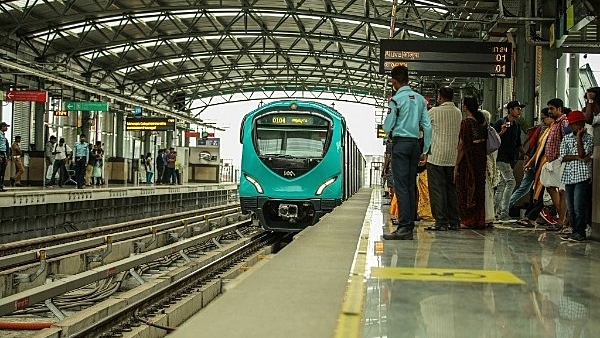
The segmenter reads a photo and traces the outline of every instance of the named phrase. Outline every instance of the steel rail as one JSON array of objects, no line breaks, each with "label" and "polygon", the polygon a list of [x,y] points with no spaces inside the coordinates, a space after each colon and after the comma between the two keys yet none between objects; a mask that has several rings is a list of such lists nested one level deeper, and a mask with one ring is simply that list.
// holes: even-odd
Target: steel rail
[{"label": "steel rail", "polygon": [[214,238],[233,232],[238,229],[251,224],[252,220],[246,220],[234,224],[210,231],[206,233],[155,249],[142,254],[129,257],[122,260],[97,267],[81,273],[24,291],[20,293],[2,298],[0,298],[0,316],[6,315],[18,310],[22,310],[31,305],[36,304],[106,278],[111,277],[117,274],[166,256],[197,245]]},{"label": "steel rail", "polygon": [[257,248],[263,243],[271,241],[275,238],[272,233],[262,232],[252,238],[250,242],[226,254],[218,259],[204,265],[175,281],[169,285],[113,313],[79,332],[70,335],[70,338],[88,337],[92,334],[99,334],[100,332],[113,331],[119,325],[130,319],[136,318],[141,307],[151,307],[163,303],[160,301],[169,300],[174,296],[183,293],[188,293],[193,286],[211,277],[213,273],[217,272],[224,266],[228,265]]},{"label": "steel rail", "polygon": [[[213,217],[226,217],[240,210],[239,204],[231,204],[222,206],[197,210],[183,213],[179,213],[158,219],[156,217],[106,226],[59,235],[36,238],[33,242],[29,240],[14,242],[7,245],[0,245],[0,271],[11,267],[39,261],[39,249],[44,248],[47,258],[55,257],[104,245],[106,240],[100,236],[111,235],[113,242],[118,242],[133,238],[149,235],[154,232],[159,233],[184,224],[194,223],[214,219]],[[173,219],[161,224],[153,224],[168,219]],[[184,219],[178,218],[196,214],[196,215]]]}]

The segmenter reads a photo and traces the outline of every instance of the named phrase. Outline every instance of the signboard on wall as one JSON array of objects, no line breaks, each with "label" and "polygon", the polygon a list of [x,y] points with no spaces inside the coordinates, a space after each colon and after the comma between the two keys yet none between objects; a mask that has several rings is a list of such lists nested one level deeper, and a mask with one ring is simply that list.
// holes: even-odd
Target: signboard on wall
[{"label": "signboard on wall", "polygon": [[177,119],[173,118],[151,117],[142,118],[138,118],[126,117],[126,131],[172,131],[176,130],[175,124]]},{"label": "signboard on wall", "polygon": [[209,164],[218,165],[220,160],[220,139],[216,138],[211,138],[207,139],[198,139],[198,147],[190,147],[190,157],[189,162],[192,164]]}]

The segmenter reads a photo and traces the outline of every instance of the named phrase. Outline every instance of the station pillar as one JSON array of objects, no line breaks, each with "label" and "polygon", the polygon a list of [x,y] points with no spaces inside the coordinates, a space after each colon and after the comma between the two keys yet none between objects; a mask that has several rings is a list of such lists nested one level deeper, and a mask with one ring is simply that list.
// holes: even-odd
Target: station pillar
[{"label": "station pillar", "polygon": [[568,103],[565,101],[565,105],[573,110],[581,110],[579,98],[580,98],[579,91],[579,54],[573,53],[569,57],[569,90]]},{"label": "station pillar", "polygon": [[174,135],[175,131],[167,131],[166,134],[166,142],[167,148],[169,148],[174,147],[173,143]]},{"label": "station pillar", "polygon": [[539,99],[539,110],[546,107],[548,101],[556,97],[560,97],[559,90],[560,86],[558,85],[559,81],[557,77],[559,77],[560,69],[557,69],[557,61],[560,55],[558,51],[546,47],[542,48],[540,85],[538,93]]},{"label": "station pillar", "polygon": [[124,156],[124,117],[125,105],[121,103],[119,107],[119,110],[115,113],[116,117],[115,130],[115,157],[119,158],[123,158]]},{"label": "station pillar", "polygon": [[36,102],[34,105],[34,114],[35,118],[34,131],[35,135],[34,140],[36,150],[43,151],[45,143],[44,140],[45,119],[46,103],[44,102]]},{"label": "station pillar", "polygon": [[497,97],[497,79],[494,78],[484,79],[483,97],[482,108],[487,111],[491,113],[492,121],[494,121],[497,117],[497,109],[496,105]]},{"label": "station pillar", "polygon": [[522,116],[525,121],[527,128],[533,125],[533,121],[535,114],[535,91],[536,59],[535,46],[527,42],[527,32],[523,29],[519,29],[516,36],[516,68],[513,76],[516,77],[515,86],[516,84],[515,92],[516,96],[514,99],[522,102],[526,106],[523,110]]},{"label": "station pillar", "polygon": [[557,97],[566,101],[567,95],[567,74],[568,54],[563,54],[559,56],[557,69],[556,88],[556,97]]}]

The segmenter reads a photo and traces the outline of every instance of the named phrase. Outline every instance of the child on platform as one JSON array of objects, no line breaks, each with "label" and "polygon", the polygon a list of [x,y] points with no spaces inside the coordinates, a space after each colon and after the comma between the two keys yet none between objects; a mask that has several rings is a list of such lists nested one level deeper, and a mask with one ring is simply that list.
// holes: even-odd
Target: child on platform
[{"label": "child on platform", "polygon": [[587,218],[586,199],[588,189],[591,189],[591,184],[592,168],[591,157],[593,150],[593,139],[591,135],[586,132],[585,123],[586,118],[581,111],[572,111],[568,116],[568,120],[572,133],[565,136],[561,142],[559,159],[564,164],[564,169],[561,180],[565,185],[565,194],[570,223],[573,229],[572,234],[561,235],[561,239],[576,242],[583,242],[586,238],[586,222]]}]

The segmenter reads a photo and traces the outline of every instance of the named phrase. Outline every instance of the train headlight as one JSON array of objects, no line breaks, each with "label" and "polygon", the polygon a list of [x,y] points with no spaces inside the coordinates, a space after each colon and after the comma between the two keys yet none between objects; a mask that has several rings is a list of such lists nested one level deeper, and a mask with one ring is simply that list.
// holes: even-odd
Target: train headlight
[{"label": "train headlight", "polygon": [[256,189],[258,193],[263,194],[263,192],[264,192],[262,187],[258,181],[252,177],[248,175],[245,175],[245,177]]},{"label": "train headlight", "polygon": [[321,184],[316,191],[315,195],[321,195],[324,189],[333,183],[338,178],[336,177],[332,177]]}]

